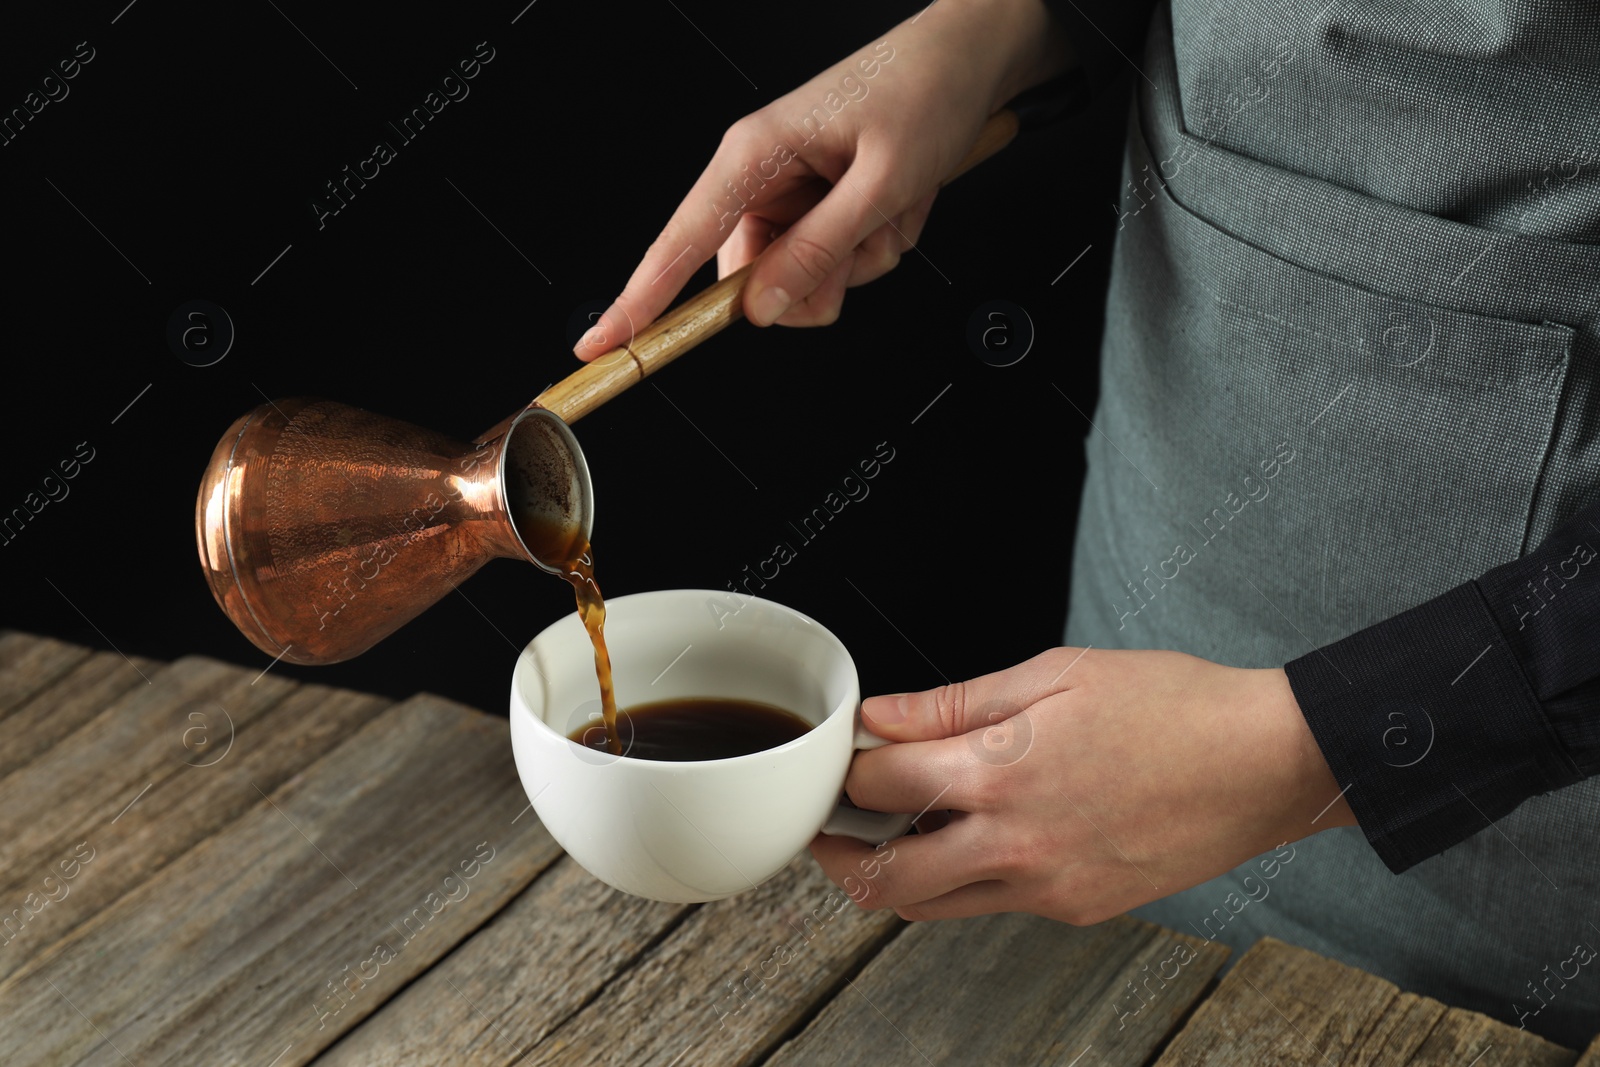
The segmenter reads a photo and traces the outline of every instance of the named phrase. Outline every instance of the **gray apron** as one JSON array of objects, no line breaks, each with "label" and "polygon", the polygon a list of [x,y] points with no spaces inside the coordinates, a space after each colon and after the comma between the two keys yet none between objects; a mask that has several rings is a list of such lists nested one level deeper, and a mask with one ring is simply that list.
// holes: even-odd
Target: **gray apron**
[{"label": "gray apron", "polygon": [[[1168,13],[1155,16],[1129,137],[1121,219],[1108,297],[1099,405],[1086,442],[1088,472],[1076,541],[1066,642],[1080,647],[1177,649],[1236,667],[1275,667],[1522,555],[1599,487],[1600,249],[1464,225],[1270,165],[1185,132]],[[1600,778],[1529,800],[1499,822],[1398,876],[1386,869],[1358,828],[1335,828],[1302,840],[1266,883],[1257,862],[1133,913],[1171,928],[1228,943],[1238,955],[1264,935],[1299,944],[1453,1005],[1474,1009],[1579,1048],[1600,1029],[1600,959],[1563,981],[1578,943],[1600,948]],[[1259,83],[1279,48],[1264,34]]]}]

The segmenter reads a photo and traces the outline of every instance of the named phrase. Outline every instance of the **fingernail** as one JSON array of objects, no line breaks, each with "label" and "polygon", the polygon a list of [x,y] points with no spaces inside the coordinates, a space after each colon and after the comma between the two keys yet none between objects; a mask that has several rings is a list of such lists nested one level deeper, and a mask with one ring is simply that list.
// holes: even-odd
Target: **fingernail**
[{"label": "fingernail", "polygon": [[582,335],[572,351],[576,352],[582,352],[586,347],[598,342],[603,332],[599,326],[591,327],[591,328]]},{"label": "fingernail", "polygon": [[779,286],[759,289],[754,296],[751,303],[751,320],[755,325],[762,326],[769,325],[775,321],[789,308],[791,301],[789,294]]},{"label": "fingernail", "polygon": [[887,725],[903,722],[907,716],[908,694],[901,694],[893,697],[878,697],[873,703],[873,710],[868,712],[864,703],[862,713],[876,723]]}]

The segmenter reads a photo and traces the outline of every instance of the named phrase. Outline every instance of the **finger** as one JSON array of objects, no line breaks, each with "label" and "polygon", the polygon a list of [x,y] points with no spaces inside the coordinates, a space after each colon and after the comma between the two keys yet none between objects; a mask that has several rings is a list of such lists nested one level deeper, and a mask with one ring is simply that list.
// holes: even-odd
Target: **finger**
[{"label": "finger", "polygon": [[732,236],[717,250],[717,272],[719,278],[725,277],[758,257],[772,242],[776,235],[774,223],[767,218],[747,213],[740,220]]},{"label": "finger", "polygon": [[812,180],[799,185],[783,195],[763,204],[759,211],[749,209],[741,216],[739,226],[731,238],[717,250],[718,278],[724,277],[752,261],[792,224],[823,199],[828,185],[820,180]]},{"label": "finger", "polygon": [[788,309],[827,282],[858,245],[888,217],[879,210],[894,212],[907,206],[892,200],[886,184],[877,180],[858,159],[816,206],[779,238],[756,265],[744,293],[745,315],[753,324],[763,326],[779,320]]},{"label": "finger", "polygon": [[897,266],[901,258],[900,237],[893,226],[885,223],[866,237],[856,251],[855,261],[847,285],[853,287],[877,279]]},{"label": "finger", "polygon": [[908,741],[953,737],[1004,720],[1050,694],[1071,688],[1092,668],[1086,661],[1094,659],[1082,649],[1056,648],[1001,671],[917,693],[890,694],[868,698],[862,705],[863,720],[873,733],[891,740]]},{"label": "finger", "polygon": [[936,808],[970,811],[976,808],[974,787],[983,769],[973,758],[970,746],[963,737],[891,745],[855,754],[846,777],[845,790],[852,803],[868,810],[919,814]]},{"label": "finger", "polygon": [[[732,234],[743,212],[776,199],[800,182],[815,177],[802,160],[793,158],[774,181],[749,177],[748,168],[756,168],[771,151],[770,135],[758,132],[758,120],[742,120],[729,129],[709,163],[638,264],[622,291],[601,319],[642,329],[662,312],[692,276]],[[573,348],[576,356],[590,362],[621,343],[617,329],[587,332]]]},{"label": "finger", "polygon": [[849,838],[820,835],[811,843],[811,851],[826,875],[864,909],[895,907],[941,896],[969,883],[989,876],[982,851],[975,848],[952,828],[938,834],[900,838],[877,847]]},{"label": "finger", "polygon": [[836,321],[840,314],[849,276],[854,264],[854,253],[845,259],[823,283],[807,296],[793,305],[777,320],[778,324],[790,327],[809,327],[830,325]]},{"label": "finger", "polygon": [[938,190],[934,189],[914,205],[870,234],[858,249],[857,261],[848,284],[852,287],[877,279],[898,265],[903,253],[914,247],[926,222]]},{"label": "finger", "polygon": [[897,222],[901,239],[900,252],[909,251],[919,241],[938,191],[937,187],[902,214]]},{"label": "finger", "polygon": [[900,917],[909,921],[923,921],[961,918],[1024,910],[1018,889],[1003,880],[984,880],[963,885],[939,896],[913,903],[895,906],[895,911]]}]

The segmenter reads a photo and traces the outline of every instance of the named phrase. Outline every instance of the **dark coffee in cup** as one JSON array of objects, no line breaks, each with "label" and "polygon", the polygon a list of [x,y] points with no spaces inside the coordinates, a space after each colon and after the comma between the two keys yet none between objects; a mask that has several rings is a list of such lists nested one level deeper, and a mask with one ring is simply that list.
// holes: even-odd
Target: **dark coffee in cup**
[{"label": "dark coffee in cup", "polygon": [[812,724],[788,710],[764,703],[720,698],[688,698],[647,703],[619,713],[616,705],[609,652],[604,635],[605,603],[596,582],[592,547],[582,533],[552,522],[555,516],[540,507],[525,479],[509,483],[508,507],[520,516],[518,530],[531,554],[562,574],[574,588],[577,610],[591,641],[602,708],[602,720],[575,728],[569,739],[594,750],[646,760],[685,762],[731,758],[776,747],[807,733]]},{"label": "dark coffee in cup", "polygon": [[[766,703],[725,698],[683,698],[642,704],[619,712],[615,720],[623,755],[638,759],[675,762],[725,759],[774,748],[809,732],[812,724],[791,711]],[[605,722],[597,721],[577,727],[569,736],[572,741],[601,752],[611,751]]]}]

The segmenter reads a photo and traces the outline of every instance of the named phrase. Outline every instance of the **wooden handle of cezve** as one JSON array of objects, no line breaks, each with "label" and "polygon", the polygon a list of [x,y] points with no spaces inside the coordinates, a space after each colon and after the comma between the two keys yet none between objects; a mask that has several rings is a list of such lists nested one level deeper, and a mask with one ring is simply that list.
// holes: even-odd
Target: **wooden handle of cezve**
[{"label": "wooden handle of cezve", "polygon": [[[570,424],[742,317],[742,291],[753,263],[726,276],[639,331],[630,343],[593,361],[543,391],[533,403],[553,412]],[[1016,113],[1004,109],[989,118],[964,159],[941,184],[946,184],[1010,143],[1019,128]]]}]

